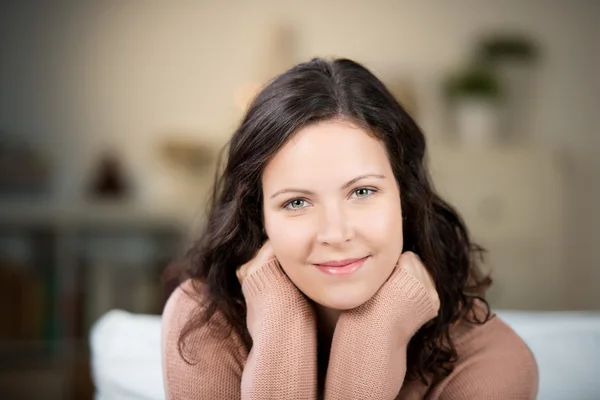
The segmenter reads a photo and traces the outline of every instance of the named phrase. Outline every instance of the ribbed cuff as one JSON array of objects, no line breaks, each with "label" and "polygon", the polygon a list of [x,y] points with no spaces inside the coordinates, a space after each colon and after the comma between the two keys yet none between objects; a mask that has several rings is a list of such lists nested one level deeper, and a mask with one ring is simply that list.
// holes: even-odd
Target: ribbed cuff
[{"label": "ribbed cuff", "polygon": [[259,268],[250,275],[245,278],[242,285],[242,290],[246,300],[263,292],[267,288],[280,284],[286,277],[277,260],[273,259]]},{"label": "ribbed cuff", "polygon": [[[436,316],[438,311],[439,305],[431,297],[427,290],[419,280],[407,273],[404,268],[398,268],[390,278],[388,284],[394,292],[399,294],[402,302],[410,304],[410,308],[414,313],[417,318],[417,323],[422,324],[418,327]],[[403,309],[403,307],[398,308]]]}]

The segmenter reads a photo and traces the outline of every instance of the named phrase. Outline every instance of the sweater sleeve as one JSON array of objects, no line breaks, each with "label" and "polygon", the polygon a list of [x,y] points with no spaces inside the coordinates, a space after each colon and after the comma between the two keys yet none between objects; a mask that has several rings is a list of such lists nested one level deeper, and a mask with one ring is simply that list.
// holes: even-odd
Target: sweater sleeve
[{"label": "sweater sleeve", "polygon": [[248,305],[247,326],[254,341],[242,377],[241,387],[242,399],[284,399],[315,400],[317,396],[317,335],[316,320],[313,309],[304,296],[287,277],[275,259],[264,268],[258,270],[245,280],[242,288]]},{"label": "sweater sleeve", "polygon": [[[177,400],[200,399],[276,399],[287,398],[316,400],[317,377],[316,354],[316,324],[311,306],[284,273],[275,260],[262,267],[246,278],[242,287],[248,308],[247,325],[253,341],[252,349],[247,353],[238,335],[234,333],[224,338],[213,335],[208,325],[196,330],[183,342],[182,352],[186,359],[179,352],[178,341],[181,330],[189,318],[194,318],[199,304],[180,288],[170,297],[163,314],[163,369],[167,399]],[[215,315],[215,323],[226,321],[222,315]]]},{"label": "sweater sleeve", "polygon": [[453,372],[436,392],[439,392],[439,400],[497,400],[501,399],[532,400],[536,399],[539,382],[539,374],[536,360],[529,349],[518,336],[497,321],[490,321],[489,324],[496,324],[489,328],[490,333],[486,335],[489,344],[479,346],[476,351],[471,350],[468,359],[460,361]]},{"label": "sweater sleeve", "polygon": [[417,279],[408,274],[404,269],[397,268],[388,280],[372,298],[364,304],[354,309],[342,313],[335,328],[326,380],[326,400],[351,399],[369,399],[378,400],[395,399],[401,389],[406,371],[406,351],[410,339],[423,324],[435,316],[439,307],[430,297],[426,290]]}]

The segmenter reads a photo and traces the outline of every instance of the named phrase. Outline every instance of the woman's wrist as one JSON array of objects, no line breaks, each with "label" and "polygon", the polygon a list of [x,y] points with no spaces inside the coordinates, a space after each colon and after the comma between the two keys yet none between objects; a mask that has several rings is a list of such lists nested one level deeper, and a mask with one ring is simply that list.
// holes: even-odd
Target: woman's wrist
[{"label": "woman's wrist", "polygon": [[268,262],[257,269],[245,278],[242,284],[242,291],[246,300],[264,293],[275,286],[281,286],[288,279],[287,277],[279,265],[277,259],[273,259]]},{"label": "woman's wrist", "polygon": [[[382,288],[382,295],[389,298],[393,309],[392,313],[394,320],[409,329],[411,336],[423,325],[432,319],[436,317],[439,307],[439,299],[434,299],[420,281],[410,274],[403,268],[397,268],[388,281]],[[406,323],[410,321],[414,323]]]},{"label": "woman's wrist", "polygon": [[396,334],[400,331],[407,340],[411,338],[419,328],[437,315],[438,306],[421,283],[403,269],[398,267],[374,296],[364,304],[356,308],[342,313],[337,324],[348,325],[354,327],[358,325],[380,330],[384,334]]},{"label": "woman's wrist", "polygon": [[279,340],[283,337],[295,341],[289,335],[303,335],[316,334],[316,320],[314,314],[314,310],[305,297],[286,275],[275,258],[258,268],[244,279],[242,289],[247,307],[247,325],[255,344],[259,334],[261,343],[267,343],[273,340]]},{"label": "woman's wrist", "polygon": [[289,278],[282,269],[277,259],[272,259],[246,277],[242,284],[242,291],[248,307],[254,306],[254,308],[259,307],[272,313],[278,313],[288,314],[290,305],[296,308],[295,313],[304,315],[313,310],[305,297]]}]

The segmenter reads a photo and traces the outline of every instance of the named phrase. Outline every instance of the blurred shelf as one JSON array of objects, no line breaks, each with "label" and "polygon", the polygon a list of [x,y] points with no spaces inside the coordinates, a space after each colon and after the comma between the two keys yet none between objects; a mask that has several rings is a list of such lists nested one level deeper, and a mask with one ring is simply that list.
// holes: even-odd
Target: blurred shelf
[{"label": "blurred shelf", "polygon": [[132,203],[105,203],[53,204],[42,201],[36,201],[0,200],[0,226],[8,225],[15,226],[50,226],[58,228],[111,227],[130,227],[135,229],[158,228],[162,227],[180,229],[189,225],[194,216],[175,208],[159,207],[150,207]]},{"label": "blurred shelf", "polygon": [[[0,200],[0,271],[12,281],[1,281],[2,292],[14,303],[0,311],[6,323],[0,330],[12,341],[0,343],[0,355],[16,359],[23,357],[50,357],[57,352],[63,353],[77,341],[86,340],[90,327],[97,318],[112,308],[120,308],[133,312],[160,313],[165,300],[161,278],[164,269],[182,250],[193,216],[180,209],[128,203],[105,203],[54,204],[42,201]],[[7,296],[13,292],[18,293],[17,298]],[[32,333],[23,329],[31,327]],[[33,306],[37,313],[31,311]]]},{"label": "blurred shelf", "polygon": [[564,281],[569,275],[568,266],[564,259],[564,247],[566,231],[566,180],[565,155],[560,149],[528,145],[518,146],[492,146],[481,148],[436,143],[428,148],[429,170],[437,193],[454,207],[464,220],[473,240],[489,250],[485,264],[486,269],[491,271],[494,281],[488,297],[493,307],[500,308],[559,309],[564,297]]},{"label": "blurred shelf", "polygon": [[65,340],[60,343],[4,341],[0,341],[0,391],[3,399],[74,399],[81,400],[94,398],[94,387],[91,376],[89,348],[86,340],[78,340]]},{"label": "blurred shelf", "polygon": [[48,365],[52,364],[59,365],[63,363],[71,357],[75,353],[87,347],[87,340],[68,338],[63,340],[8,340],[6,339],[0,340],[0,370],[13,369],[35,365],[39,365],[43,364]]}]

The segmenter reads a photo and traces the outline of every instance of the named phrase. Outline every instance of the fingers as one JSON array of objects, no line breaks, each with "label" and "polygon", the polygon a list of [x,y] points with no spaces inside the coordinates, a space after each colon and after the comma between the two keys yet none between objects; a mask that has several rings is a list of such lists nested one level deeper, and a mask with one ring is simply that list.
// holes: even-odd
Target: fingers
[{"label": "fingers", "polygon": [[436,289],[435,283],[431,275],[419,256],[411,251],[407,251],[400,256],[398,264],[399,267],[405,269],[406,272],[418,280],[425,287],[432,297],[437,301],[438,295]]},{"label": "fingers", "polygon": [[272,256],[274,257],[274,251],[272,247],[271,242],[269,239],[267,239],[259,250],[256,257],[257,258],[261,257],[262,258],[268,258]]},{"label": "fingers", "polygon": [[411,266],[417,270],[422,268],[426,271],[427,270],[423,262],[419,256],[415,253],[411,251],[407,251],[402,253],[399,259],[398,264],[404,266]]},{"label": "fingers", "polygon": [[417,267],[422,263],[420,259],[414,252],[410,251],[406,251],[400,255],[398,262],[399,267],[413,268]]},{"label": "fingers", "polygon": [[243,283],[243,281],[247,276],[252,274],[255,270],[266,264],[272,260],[276,258],[274,251],[269,240],[267,239],[259,250],[255,254],[251,260],[239,267],[236,271],[236,275],[240,283]]}]

